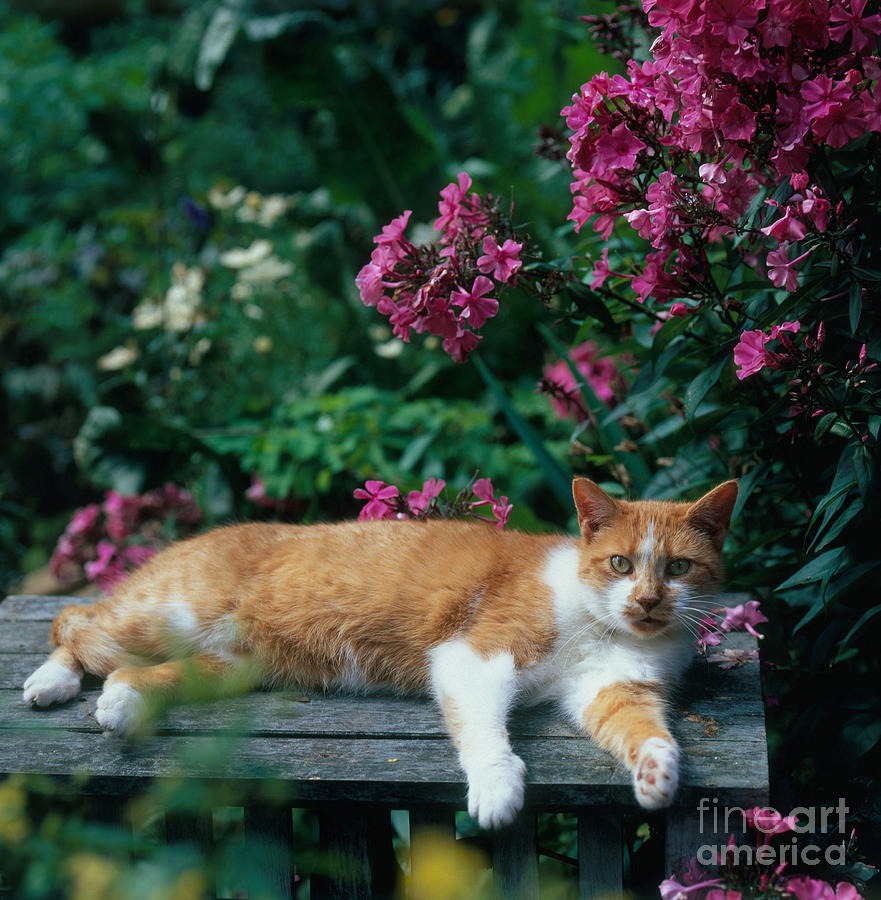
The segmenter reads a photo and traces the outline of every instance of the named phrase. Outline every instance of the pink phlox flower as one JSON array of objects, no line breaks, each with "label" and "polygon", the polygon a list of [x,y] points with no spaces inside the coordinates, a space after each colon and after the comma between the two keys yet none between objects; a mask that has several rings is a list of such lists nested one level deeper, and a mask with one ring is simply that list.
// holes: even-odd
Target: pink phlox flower
[{"label": "pink phlox flower", "polygon": [[123,561],[118,555],[118,546],[111,541],[101,540],[96,547],[97,558],[85,563],[84,568],[85,573],[89,580],[96,582],[102,590],[109,590],[125,576],[125,569]]},{"label": "pink phlox flower", "polygon": [[134,544],[126,546],[122,550],[122,557],[128,569],[140,567],[157,553],[156,548],[148,545],[139,545]]},{"label": "pink phlox flower", "polygon": [[688,895],[694,892],[705,888],[717,886],[722,883],[722,878],[715,878],[702,881],[687,885],[683,885],[676,878],[672,877],[663,880],[659,886],[659,891],[661,900],[687,900]]},{"label": "pink phlox flower", "polygon": [[848,882],[839,882],[836,886],[834,896],[836,900],[862,900],[862,895],[859,893],[854,885]]},{"label": "pink phlox flower", "polygon": [[772,808],[755,807],[745,812],[746,823],[766,835],[774,835],[796,830],[798,824],[796,818],[790,815],[785,817],[778,811]]},{"label": "pink phlox flower", "polygon": [[374,237],[374,242],[378,244],[396,244],[403,240],[403,234],[413,210],[405,210],[402,214],[383,227],[380,235]]},{"label": "pink phlox flower", "polygon": [[100,507],[96,504],[90,504],[77,510],[76,510],[65,532],[71,536],[84,536],[94,528],[97,522],[101,512]]},{"label": "pink phlox flower", "polygon": [[437,479],[432,477],[423,483],[422,489],[418,491],[415,490],[408,493],[407,501],[410,508],[414,513],[420,513],[425,511],[430,505],[432,500],[438,496],[447,484],[443,479]]},{"label": "pink phlox flower", "polygon": [[736,89],[732,88],[720,91],[714,104],[713,116],[714,122],[726,140],[734,141],[739,140],[749,140],[755,132],[755,114],[738,99]]},{"label": "pink phlox flower", "polygon": [[853,100],[842,102],[832,103],[825,112],[817,117],[814,121],[812,127],[815,136],[834,148],[839,148],[863,134],[865,130],[865,122],[863,118],[863,103]]},{"label": "pink phlox flower", "polygon": [[802,85],[800,91],[801,96],[805,102],[804,111],[811,118],[827,115],[834,104],[846,101],[851,97],[851,87],[844,81],[833,81],[827,74],[819,74],[814,79],[805,81]]},{"label": "pink phlox flower", "polygon": [[669,312],[672,317],[685,318],[692,310],[683,302],[678,302],[671,305]]},{"label": "pink phlox flower", "polygon": [[788,255],[784,249],[779,248],[769,252],[766,258],[769,279],[778,287],[783,287],[790,292],[795,291],[798,286],[798,280],[797,273],[794,268],[796,261],[790,260]]},{"label": "pink phlox flower", "polygon": [[[490,478],[483,478],[475,481],[472,487],[472,493],[479,498],[482,503],[490,503],[493,498],[493,486]],[[476,503],[471,506],[483,505]]]},{"label": "pink phlox flower", "polygon": [[358,520],[370,520],[387,518],[395,515],[394,504],[390,502],[399,496],[399,491],[397,487],[378,480],[366,480],[364,488],[358,488],[353,493],[354,499],[364,499],[368,501],[359,513]]},{"label": "pink phlox flower", "polygon": [[830,27],[829,32],[831,38],[841,43],[847,34],[851,33],[851,49],[856,53],[860,53],[870,47],[881,30],[881,15],[877,14],[863,17],[866,4],[866,0],[851,0],[849,12],[844,5],[838,4],[831,9],[829,16]]},{"label": "pink phlox flower", "polygon": [[453,335],[444,338],[442,345],[443,350],[450,355],[453,360],[458,363],[464,363],[470,354],[483,338],[471,331],[458,327]]},{"label": "pink phlox flower", "polygon": [[760,604],[759,600],[750,600],[746,604],[742,604],[726,609],[725,617],[720,626],[723,631],[745,630],[758,639],[764,638],[755,628],[756,625],[769,622],[759,608]]},{"label": "pink phlox flower", "polygon": [[730,648],[726,648],[718,653],[708,657],[708,662],[717,664],[723,669],[728,669],[740,667],[750,662],[758,660],[758,649],[746,650],[742,650]]},{"label": "pink phlox flower", "polygon": [[800,900],[835,900],[835,892],[827,882],[803,876],[798,876],[787,879],[786,886],[787,892]]},{"label": "pink phlox flower", "polygon": [[713,888],[707,892],[705,900],[742,900],[742,893],[738,891],[718,888]]},{"label": "pink phlox flower", "polygon": [[[785,321],[779,325],[775,325],[771,327],[769,334],[770,339],[775,339],[779,337],[781,333],[798,333],[800,329],[800,321]],[[749,601],[752,602],[759,602],[757,601]]]},{"label": "pink phlox flower", "polygon": [[506,525],[514,505],[508,502],[508,497],[503,495],[497,499],[494,498],[491,503],[491,511],[498,521],[496,526],[502,529]]},{"label": "pink phlox flower", "polygon": [[125,496],[114,490],[110,490],[105,496],[103,508],[106,518],[106,530],[110,538],[118,543],[122,543],[134,531],[139,512],[142,504],[139,495]]},{"label": "pink phlox flower", "polygon": [[360,297],[363,303],[368,306],[376,306],[383,294],[383,271],[377,263],[371,262],[364,265],[356,277],[355,282],[358,288]]},{"label": "pink phlox flower", "polygon": [[[615,391],[622,383],[621,373],[616,363],[610,357],[599,357],[597,345],[592,341],[585,341],[570,350],[569,356],[577,371],[583,376],[599,399],[609,407],[615,406]],[[578,381],[565,360],[559,360],[544,367],[543,373],[546,380],[551,382],[565,394],[577,395],[579,391]],[[587,413],[582,405],[567,398],[550,396],[550,400],[560,419],[573,415],[581,421],[587,419]]]},{"label": "pink phlox flower", "polygon": [[777,219],[769,225],[761,229],[762,233],[772,237],[780,243],[802,240],[807,232],[805,223],[795,216],[795,208],[791,205],[787,205],[783,216]]},{"label": "pink phlox flower", "polygon": [[770,338],[761,330],[751,330],[742,332],[739,342],[734,349],[734,360],[737,367],[736,375],[740,381],[759,372],[765,365],[765,345]]},{"label": "pink phlox flower", "polygon": [[698,634],[697,645],[699,650],[704,651],[710,646],[718,646],[721,642],[720,628],[717,620],[712,615],[707,615],[702,618],[698,624]]},{"label": "pink phlox flower", "polygon": [[440,215],[434,222],[434,230],[447,234],[451,231],[458,232],[460,220],[467,195],[472,183],[471,177],[466,172],[460,172],[457,177],[457,181],[449,184],[440,191],[441,200],[438,207]]},{"label": "pink phlox flower", "polygon": [[596,262],[590,274],[591,279],[590,284],[591,290],[597,290],[606,280],[611,275],[617,274],[610,269],[608,259],[609,250],[608,247],[604,247],[601,252],[601,259]]},{"label": "pink phlox flower", "polygon": [[784,13],[785,5],[781,0],[772,0],[768,5],[768,11],[764,20],[759,24],[762,46],[765,48],[789,46],[792,40],[791,24],[792,20]]},{"label": "pink phlox flower", "polygon": [[725,160],[714,163],[704,163],[699,166],[698,171],[700,177],[705,183],[712,184],[725,184],[726,178]]},{"label": "pink phlox flower", "polygon": [[749,31],[757,22],[759,5],[751,0],[711,0],[706,7],[708,20],[711,24],[712,33],[723,37],[730,45],[738,46],[747,38]]},{"label": "pink phlox flower", "polygon": [[595,150],[598,158],[602,163],[605,170],[623,169],[628,170],[633,168],[637,155],[648,146],[633,134],[624,122],[622,122],[611,130],[602,134],[595,144]]},{"label": "pink phlox flower", "polygon": [[493,282],[484,275],[478,275],[474,280],[470,291],[456,290],[451,293],[450,298],[452,304],[465,307],[460,317],[466,320],[472,328],[479,329],[490,318],[498,312],[499,304],[496,299],[484,296],[495,287]]},{"label": "pink phlox flower", "polygon": [[512,283],[522,265],[519,255],[522,250],[522,243],[516,242],[512,239],[506,239],[500,248],[493,235],[489,235],[484,238],[483,245],[483,255],[476,260],[479,271],[485,275],[492,273],[492,277],[497,281],[507,284]]}]

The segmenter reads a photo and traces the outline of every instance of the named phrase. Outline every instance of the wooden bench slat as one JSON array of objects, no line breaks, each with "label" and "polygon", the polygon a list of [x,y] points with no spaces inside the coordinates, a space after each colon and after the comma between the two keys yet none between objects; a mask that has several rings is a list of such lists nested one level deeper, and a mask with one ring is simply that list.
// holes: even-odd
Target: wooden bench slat
[{"label": "wooden bench slat", "polygon": [[515,900],[530,900],[539,896],[538,848],[536,815],[521,815],[515,823],[494,833],[492,842],[493,850],[493,872],[495,889],[501,896]]},{"label": "wooden bench slat", "polygon": [[578,815],[577,834],[579,869],[579,900],[593,900],[623,896],[623,853],[622,816],[616,813],[590,810]]},{"label": "wooden bench slat", "polygon": [[246,851],[249,858],[247,867],[253,881],[249,885],[249,896],[271,896],[280,900],[292,900],[295,892],[293,858],[293,826],[291,809],[268,807],[264,805],[249,804],[244,811],[244,828]]}]

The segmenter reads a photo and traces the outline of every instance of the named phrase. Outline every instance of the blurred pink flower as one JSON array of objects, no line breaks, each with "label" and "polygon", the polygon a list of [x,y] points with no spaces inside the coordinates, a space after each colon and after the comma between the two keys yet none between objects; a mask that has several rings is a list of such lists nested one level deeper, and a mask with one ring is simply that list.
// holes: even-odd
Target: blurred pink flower
[{"label": "blurred pink flower", "polygon": [[756,600],[750,600],[745,604],[741,604],[726,609],[725,618],[720,627],[724,631],[745,630],[758,639],[764,637],[753,627],[769,621],[759,609],[760,601]]},{"label": "blurred pink flower", "polygon": [[[587,341],[571,349],[569,356],[572,362],[588,383],[598,398],[611,408],[615,403],[615,391],[622,386],[623,380],[617,365],[610,357],[599,357],[597,345],[591,341]],[[559,360],[544,367],[544,374],[546,381],[557,387],[562,394],[578,397],[580,392],[578,383],[566,360]],[[568,397],[559,397],[551,395],[549,398],[560,419],[573,415],[583,422],[587,417],[586,409]]]}]

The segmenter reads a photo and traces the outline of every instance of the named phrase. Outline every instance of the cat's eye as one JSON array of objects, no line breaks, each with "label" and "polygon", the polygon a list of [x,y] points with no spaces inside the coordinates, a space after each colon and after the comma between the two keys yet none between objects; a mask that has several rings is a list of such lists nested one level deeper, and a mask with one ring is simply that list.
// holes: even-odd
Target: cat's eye
[{"label": "cat's eye", "polygon": [[615,555],[610,558],[610,565],[615,572],[622,575],[627,575],[633,572],[633,564],[626,558],[619,555]]},{"label": "cat's eye", "polygon": [[689,570],[691,566],[691,563],[688,559],[677,558],[670,561],[667,567],[667,573],[672,576],[680,576],[686,574]]}]

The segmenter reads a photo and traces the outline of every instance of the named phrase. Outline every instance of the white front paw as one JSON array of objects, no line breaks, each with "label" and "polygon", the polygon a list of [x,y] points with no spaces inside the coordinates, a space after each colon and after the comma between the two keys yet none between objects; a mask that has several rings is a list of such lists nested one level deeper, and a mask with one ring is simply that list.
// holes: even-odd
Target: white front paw
[{"label": "white front paw", "polygon": [[641,807],[648,809],[660,809],[670,805],[678,785],[679,750],[676,744],[661,738],[653,737],[646,740],[640,749],[636,767],[633,773],[633,781],[635,796]]},{"label": "white front paw", "polygon": [[66,702],[76,695],[80,691],[81,679],[77,674],[65,666],[53,660],[49,660],[32,673],[25,682],[23,688],[23,699],[25,703],[36,706],[45,707],[53,704]]},{"label": "white front paw", "polygon": [[524,783],[526,768],[522,760],[511,751],[507,754],[488,761],[481,761],[468,768],[468,813],[484,828],[497,828],[511,823],[523,806],[525,787]]},{"label": "white front paw", "polygon": [[106,731],[110,731],[123,735],[131,734],[136,729],[142,718],[144,707],[143,697],[137,690],[122,682],[117,682],[106,687],[98,699],[95,712],[95,721]]}]

